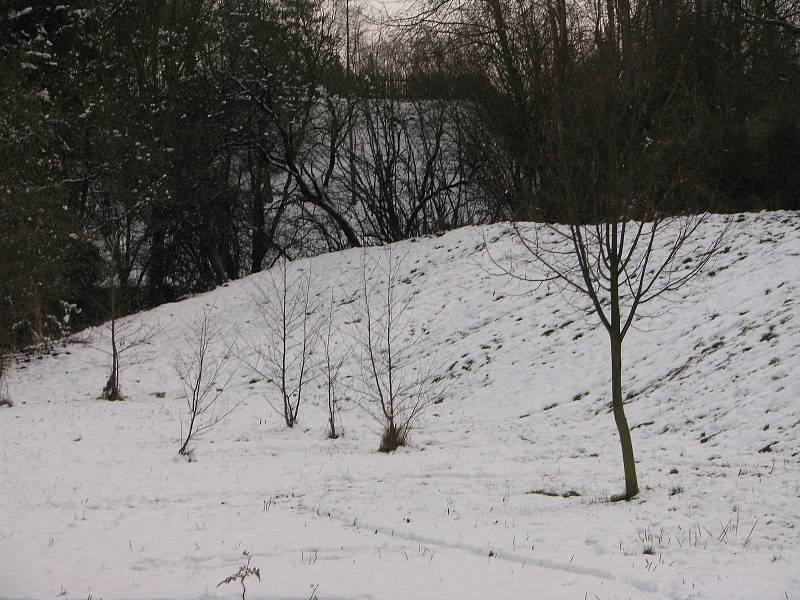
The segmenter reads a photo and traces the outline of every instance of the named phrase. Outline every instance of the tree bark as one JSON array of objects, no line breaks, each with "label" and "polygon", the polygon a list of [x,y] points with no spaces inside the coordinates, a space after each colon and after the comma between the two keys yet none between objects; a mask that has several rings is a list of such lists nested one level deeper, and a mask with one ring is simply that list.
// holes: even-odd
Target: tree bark
[{"label": "tree bark", "polygon": [[619,333],[610,333],[611,343],[612,381],[612,408],[615,421],[618,431],[621,445],[625,480],[625,493],[622,499],[630,499],[637,495],[639,491],[636,470],[634,453],[630,431],[624,409],[622,390],[622,340]]},{"label": "tree bark", "polygon": [[607,329],[610,337],[610,343],[612,370],[612,409],[620,439],[625,479],[625,493],[620,499],[629,499],[639,494],[634,455],[630,431],[624,410],[622,390],[622,348],[623,336],[621,318],[620,293],[620,276],[621,272],[620,257],[622,250],[624,235],[619,229],[617,210],[613,210],[610,216],[615,221],[605,226],[607,238],[605,244],[609,263],[610,317]]}]

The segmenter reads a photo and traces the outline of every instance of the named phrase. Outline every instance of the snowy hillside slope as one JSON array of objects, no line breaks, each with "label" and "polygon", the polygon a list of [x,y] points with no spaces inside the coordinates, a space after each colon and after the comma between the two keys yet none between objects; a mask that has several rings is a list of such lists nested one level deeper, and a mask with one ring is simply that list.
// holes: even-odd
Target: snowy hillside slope
[{"label": "snowy hillside slope", "polygon": [[[173,364],[190,322],[211,305],[229,339],[256,340],[262,326],[254,298],[265,273],[130,318],[158,327],[158,335],[122,368],[123,403],[97,400],[107,375],[106,357],[88,344],[75,342],[12,368],[8,389],[16,405],[0,411],[0,598],[241,598],[239,586],[215,586],[244,563],[247,550],[262,579],[247,581],[247,598],[344,599],[495,598],[800,599],[800,215],[790,212],[738,216],[723,253],[686,289],[683,301],[647,306],[654,318],[639,320],[624,345],[624,382],[642,493],[630,503],[606,502],[623,488],[621,456],[609,404],[609,354],[606,334],[582,299],[498,276],[490,255],[502,261],[514,241],[508,226],[475,227],[395,245],[393,253],[404,256],[400,284],[414,293],[413,318],[419,324],[434,320],[418,351],[442,362],[450,383],[441,402],[422,415],[407,447],[391,455],[377,453],[379,432],[373,420],[350,402],[342,410],[343,439],[325,439],[325,398],[317,388],[300,412],[300,427],[288,431],[264,399],[273,390],[240,365],[224,398],[240,405],[228,420],[197,442],[196,463],[177,457],[183,402]],[[352,355],[353,305],[360,288],[362,253],[381,261],[385,248],[329,254],[313,259],[313,292],[324,299],[333,291],[338,349]],[[297,261],[290,269],[308,269],[310,261]],[[97,343],[97,331],[80,335]],[[709,235],[723,224],[715,217]]]}]

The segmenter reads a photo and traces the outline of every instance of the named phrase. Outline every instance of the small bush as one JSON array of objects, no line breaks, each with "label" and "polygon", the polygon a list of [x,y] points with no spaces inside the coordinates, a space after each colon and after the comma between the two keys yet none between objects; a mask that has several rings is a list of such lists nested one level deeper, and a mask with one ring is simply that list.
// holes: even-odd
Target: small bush
[{"label": "small bush", "polygon": [[380,452],[388,453],[396,450],[400,447],[404,447],[407,442],[408,429],[404,426],[398,426],[394,423],[389,423],[384,430],[379,448]]}]

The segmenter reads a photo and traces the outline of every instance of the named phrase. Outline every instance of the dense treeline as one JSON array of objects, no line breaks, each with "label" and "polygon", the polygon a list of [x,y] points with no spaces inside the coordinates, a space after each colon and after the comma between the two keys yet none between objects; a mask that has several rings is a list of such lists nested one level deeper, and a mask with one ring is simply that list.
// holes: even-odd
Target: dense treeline
[{"label": "dense treeline", "polygon": [[[665,210],[704,210],[733,211],[800,207],[800,121],[798,117],[800,4],[793,0],[641,0],[505,2],[498,0],[447,1],[436,3],[416,21],[412,36],[422,55],[432,58],[424,74],[439,79],[443,73],[458,73],[456,96],[469,99],[473,114],[470,127],[475,143],[486,144],[481,182],[485,189],[507,194],[510,210],[549,219],[563,219],[565,198],[592,205],[590,198],[605,195],[627,196],[632,202],[643,196],[670,196]],[[420,70],[412,64],[409,79],[418,79]],[[588,205],[572,215],[585,219]],[[440,65],[439,73],[430,72],[433,64]]]},{"label": "dense treeline", "polygon": [[451,0],[416,6],[413,17],[370,26],[353,5],[323,0],[31,0],[0,5],[0,345],[22,344],[58,334],[67,326],[175,299],[269,267],[276,259],[366,244],[384,243],[466,224],[516,217],[581,221],[608,218],[596,210],[610,196],[634,219],[642,202],[666,212],[797,208],[800,195],[800,61],[800,7],[792,0],[608,0],[604,2],[553,0]]}]

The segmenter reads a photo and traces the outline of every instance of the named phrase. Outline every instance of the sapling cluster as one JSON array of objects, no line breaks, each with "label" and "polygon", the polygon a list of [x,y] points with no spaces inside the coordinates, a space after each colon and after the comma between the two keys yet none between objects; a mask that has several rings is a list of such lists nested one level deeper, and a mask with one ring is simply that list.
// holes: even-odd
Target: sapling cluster
[{"label": "sapling cluster", "polygon": [[[286,260],[280,259],[271,271],[265,286],[257,288],[256,298],[262,323],[258,341],[248,344],[250,352],[240,354],[240,359],[269,384],[274,394],[266,399],[290,429],[296,425],[314,380],[321,381],[319,387],[324,393],[328,438],[335,439],[341,434],[340,413],[341,388],[346,388],[358,406],[378,422],[381,430],[380,451],[390,452],[406,444],[409,433],[424,410],[440,398],[445,386],[436,357],[422,356],[421,341],[431,324],[414,322],[412,307],[413,294],[403,291],[400,272],[403,261],[389,248],[382,259],[370,260],[365,253],[362,261],[360,293],[352,302],[355,311],[349,336],[354,342],[351,351],[344,351],[334,319],[334,295],[331,289],[327,308],[323,307],[312,292],[312,267],[293,273]],[[353,369],[347,373],[347,358],[353,355]]]}]

